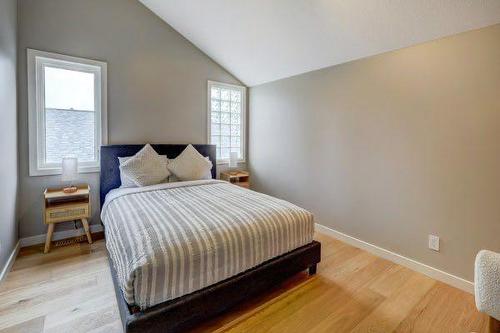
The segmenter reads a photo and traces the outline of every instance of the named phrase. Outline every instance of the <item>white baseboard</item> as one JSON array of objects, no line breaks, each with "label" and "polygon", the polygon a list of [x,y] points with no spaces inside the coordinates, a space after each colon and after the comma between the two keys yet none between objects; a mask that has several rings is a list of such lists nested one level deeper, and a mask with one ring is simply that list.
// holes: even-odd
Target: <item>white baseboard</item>
[{"label": "white baseboard", "polygon": [[[73,229],[55,232],[54,233],[52,239],[54,241],[83,235],[85,233],[83,227],[78,229]],[[20,247],[25,247],[33,245],[45,243],[46,238],[46,234],[41,234],[39,235],[33,236],[20,239]],[[91,233],[103,231],[103,226],[99,224],[90,225],[90,231]]]},{"label": "white baseboard", "polygon": [[16,244],[3,268],[0,273],[0,284],[6,276],[7,274],[10,270],[16,258],[20,248],[20,242],[19,240]]},{"label": "white baseboard", "polygon": [[438,269],[390,251],[348,235],[330,228],[316,223],[316,230],[356,247],[360,248],[378,256],[426,275],[430,277],[465,291],[474,295],[474,283]]},{"label": "white baseboard", "polygon": [[[7,261],[0,273],[0,282],[4,279],[14,263],[20,248],[38,244],[43,244],[46,238],[46,234],[39,235],[23,238],[18,241]],[[53,234],[52,240],[56,240],[55,241],[68,238],[75,237],[85,234],[83,227],[78,229],[75,229],[60,231]],[[92,233],[99,232],[103,231],[103,226],[99,224],[100,225],[90,225],[90,230]]]}]

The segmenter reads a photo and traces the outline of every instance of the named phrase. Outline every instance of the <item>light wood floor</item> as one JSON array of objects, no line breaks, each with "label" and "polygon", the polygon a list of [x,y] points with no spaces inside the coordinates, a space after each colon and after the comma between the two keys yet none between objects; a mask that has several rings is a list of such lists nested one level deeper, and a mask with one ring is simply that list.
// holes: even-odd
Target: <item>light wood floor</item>
[{"label": "light wood floor", "polygon": [[[196,328],[194,332],[408,332],[486,332],[487,317],[475,311],[473,296],[420,274],[318,233],[316,239],[322,242],[322,259],[316,276],[310,277],[305,274],[299,274],[266,294],[242,305],[230,312]],[[121,332],[119,317],[103,240],[92,245],[82,244],[53,249],[51,253],[44,255],[41,247],[22,249],[11,271],[0,287],[0,332],[104,332],[108,333]]]}]

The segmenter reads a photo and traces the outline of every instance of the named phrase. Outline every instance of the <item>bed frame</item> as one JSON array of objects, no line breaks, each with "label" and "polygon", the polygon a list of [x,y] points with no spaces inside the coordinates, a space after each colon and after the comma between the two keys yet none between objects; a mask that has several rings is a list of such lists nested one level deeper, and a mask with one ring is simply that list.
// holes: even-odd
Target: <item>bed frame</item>
[{"label": "bed frame", "polygon": [[[315,274],[317,266],[321,258],[321,246],[319,242],[314,241],[306,245],[280,256],[267,261],[256,267],[220,282],[176,299],[164,302],[142,311],[136,306],[127,304],[118,283],[116,270],[108,252],[108,257],[117,301],[124,332],[130,333],[143,332],[161,332],[165,333],[182,332],[229,309],[235,305],[269,289],[299,272],[308,270],[310,275]],[[132,156],[140,150],[144,145],[110,145],[101,147],[100,202],[102,206],[106,195],[109,191],[121,185],[119,173],[118,157]],[[152,147],[160,154],[164,154],[171,158],[178,156],[187,145],[172,144],[153,144]],[[213,163],[212,176],[216,177],[216,152],[215,145],[192,145],[204,156],[208,156]]]}]

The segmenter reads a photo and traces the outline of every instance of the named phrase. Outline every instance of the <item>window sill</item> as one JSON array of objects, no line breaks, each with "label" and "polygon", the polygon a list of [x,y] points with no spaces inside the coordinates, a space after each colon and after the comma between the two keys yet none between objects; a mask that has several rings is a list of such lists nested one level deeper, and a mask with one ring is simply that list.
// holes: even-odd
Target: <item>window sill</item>
[{"label": "window sill", "polygon": [[[229,164],[229,160],[217,160],[217,165],[225,165]],[[238,160],[237,163],[240,164],[245,164],[246,162],[246,160],[244,159],[240,160]]]},{"label": "window sill", "polygon": [[[60,168],[48,168],[44,169],[30,169],[29,175],[30,177],[37,176],[42,176],[61,175],[62,173],[62,169]],[[78,169],[78,173],[98,173],[100,172],[100,168],[99,166],[95,166],[91,167],[85,166],[87,167],[79,167]]]}]

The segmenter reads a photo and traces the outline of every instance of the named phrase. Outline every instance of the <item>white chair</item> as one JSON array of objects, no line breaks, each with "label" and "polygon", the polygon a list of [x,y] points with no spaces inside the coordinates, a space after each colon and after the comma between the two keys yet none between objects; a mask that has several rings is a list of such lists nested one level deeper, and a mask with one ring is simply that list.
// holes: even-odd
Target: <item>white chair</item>
[{"label": "white chair", "polygon": [[478,310],[489,315],[489,333],[500,333],[500,253],[496,253],[491,251],[483,250],[477,254],[475,262],[475,272],[474,276],[475,288],[475,300]]}]

